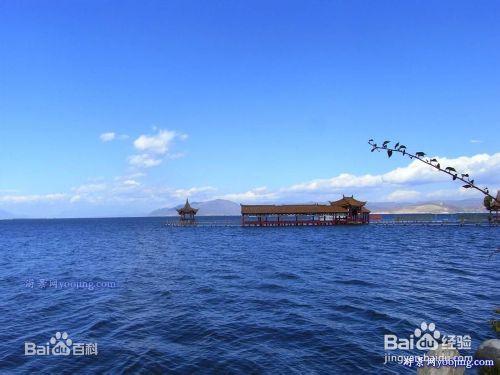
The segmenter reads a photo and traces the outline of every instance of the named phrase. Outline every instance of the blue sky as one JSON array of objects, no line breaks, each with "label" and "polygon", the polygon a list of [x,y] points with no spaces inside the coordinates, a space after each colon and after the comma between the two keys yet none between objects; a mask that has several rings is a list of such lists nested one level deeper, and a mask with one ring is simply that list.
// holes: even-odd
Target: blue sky
[{"label": "blue sky", "polygon": [[[370,200],[453,198],[467,197],[455,185],[416,167],[404,158],[370,154],[368,138],[401,140],[414,150],[422,150],[457,163],[493,188],[499,187],[500,61],[500,3],[493,1],[260,1],[13,1],[0,3],[0,208],[27,215],[82,216],[144,213],[153,208],[179,203],[186,195],[194,199],[229,198],[239,202],[262,201],[310,201],[354,193]],[[393,180],[387,172],[407,177]],[[366,176],[377,177],[367,184]]]}]

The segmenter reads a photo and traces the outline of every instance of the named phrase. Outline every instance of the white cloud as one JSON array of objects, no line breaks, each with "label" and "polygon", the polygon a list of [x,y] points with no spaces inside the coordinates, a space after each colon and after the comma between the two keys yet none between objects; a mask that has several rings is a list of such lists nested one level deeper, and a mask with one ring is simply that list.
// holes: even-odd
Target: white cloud
[{"label": "white cloud", "polygon": [[[439,161],[442,167],[452,166],[458,171],[462,173],[468,173],[475,177],[486,177],[485,183],[490,183],[488,180],[494,179],[500,177],[500,152],[492,155],[486,154],[480,154],[472,156],[463,156],[456,158],[446,158],[436,157]],[[417,160],[413,160],[408,166],[396,169],[387,173],[382,176],[384,183],[395,184],[406,184],[410,183],[419,184],[433,182],[448,181],[450,177],[440,172]]]},{"label": "white cloud", "polygon": [[181,136],[177,132],[173,131],[165,130],[160,130],[154,135],[140,135],[134,142],[134,147],[138,150],[162,155],[167,152],[172,141],[178,136]]},{"label": "white cloud", "polygon": [[115,139],[116,137],[116,133],[112,132],[105,132],[107,133],[102,133],[100,136],[100,140],[103,142],[109,142]]},{"label": "white cloud", "polygon": [[128,174],[121,176],[117,176],[113,179],[116,181],[122,181],[130,179],[138,179],[146,176],[146,173],[142,172],[136,172]]},{"label": "white cloud", "polygon": [[201,193],[206,193],[216,191],[217,189],[213,187],[209,186],[206,186],[202,187],[194,187],[186,189],[177,189],[172,192],[171,191],[171,196],[178,198],[182,198],[191,197],[195,195],[199,195]]},{"label": "white cloud", "polygon": [[70,199],[70,203],[75,203],[84,200],[89,201],[93,201],[92,197],[94,197],[99,194],[101,194],[110,188],[109,185],[103,182],[97,183],[90,183],[79,185],[81,186],[73,187],[71,190],[73,194]]},{"label": "white cloud", "polygon": [[46,202],[51,202],[65,200],[69,197],[65,194],[60,193],[51,194],[39,195],[35,194],[31,195],[4,195],[0,196],[0,202],[9,203],[23,203]]},{"label": "white cloud", "polygon": [[[407,166],[398,168],[383,174],[374,175],[370,174],[358,175],[343,173],[328,179],[318,179],[285,187],[271,191],[265,188],[257,188],[241,193],[225,194],[222,198],[243,202],[252,201],[284,200],[301,201],[327,199],[332,195],[341,193],[350,194],[354,193],[373,196],[377,200],[387,198],[392,200],[415,199],[421,194],[436,190],[440,184],[451,182],[451,177],[432,168],[417,160],[413,160]],[[500,184],[500,152],[492,155],[484,154],[454,158],[437,158],[440,162],[442,167],[451,166],[455,167],[458,172],[468,173],[484,185],[489,185],[491,191]],[[472,189],[460,189],[461,195],[474,196]],[[388,197],[387,190],[396,188]],[[415,187],[421,187],[422,192],[417,191]],[[456,194],[447,196],[455,198]]]},{"label": "white cloud", "polygon": [[392,201],[404,202],[405,201],[411,201],[420,197],[421,193],[417,191],[413,190],[395,190],[387,196],[387,200]]},{"label": "white cloud", "polygon": [[70,203],[74,203],[78,202],[82,200],[82,196],[78,194],[73,196],[70,199]]},{"label": "white cloud", "polygon": [[73,187],[71,190],[75,193],[78,194],[85,194],[95,192],[102,191],[106,189],[107,185],[103,183],[91,183],[89,184],[85,184],[77,187]]},{"label": "white cloud", "polygon": [[140,183],[132,179],[128,179],[123,181],[123,185],[131,187],[135,187],[140,185]]},{"label": "white cloud", "polygon": [[159,165],[165,158],[172,159],[177,159],[182,157],[186,154],[180,152],[172,154],[167,154],[176,138],[183,140],[187,139],[187,134],[179,133],[175,131],[158,129],[154,127],[156,134],[150,135],[140,135],[133,143],[135,148],[143,153],[129,157],[129,164],[130,164],[136,167],[151,167]]},{"label": "white cloud", "polygon": [[[44,202],[48,202],[47,207],[64,207],[71,201],[75,210],[90,204],[97,209],[117,205],[121,207],[142,207],[146,213],[148,209],[172,206],[187,197],[199,200],[222,198],[244,203],[275,202],[298,202],[325,201],[335,199],[342,193],[349,195],[353,194],[363,200],[374,201],[388,199],[393,201],[402,200],[407,201],[429,199],[479,198],[480,194],[472,189],[461,189],[461,183],[453,182],[449,176],[444,175],[417,161],[413,160],[404,167],[396,168],[386,173],[357,175],[345,173],[326,179],[317,179],[274,189],[259,187],[240,192],[230,191],[226,194],[218,193],[216,188],[211,186],[200,186],[178,189],[165,186],[150,186],[140,177],[145,176],[143,172],[133,173],[106,180],[97,180],[75,187],[67,194],[22,195],[18,193],[0,193],[0,202],[6,206],[27,203]],[[459,157],[453,159],[439,158],[442,166],[453,165],[459,172],[467,172],[483,185],[489,186],[491,191],[495,191],[500,185],[500,153],[490,155],[486,154]],[[129,162],[144,166],[153,166],[161,163],[161,157],[145,153],[131,156],[137,158]],[[393,159],[383,161],[389,166]]]},{"label": "white cloud", "polygon": [[162,160],[154,157],[147,154],[141,154],[137,155],[133,155],[128,158],[128,161],[130,165],[138,167],[143,167],[148,168],[156,166],[160,164],[161,164]]},{"label": "white cloud", "polygon": [[284,189],[286,191],[294,192],[329,191],[351,187],[366,187],[380,185],[383,181],[381,175],[371,175],[369,174],[358,176],[346,173],[343,173],[335,177],[328,179],[317,179],[309,182],[293,185]]},{"label": "white cloud", "polygon": [[226,199],[238,202],[246,202],[261,201],[265,201],[275,199],[279,197],[279,194],[275,192],[271,192],[265,187],[258,187],[242,193],[233,193],[222,195],[217,198]]},{"label": "white cloud", "polygon": [[482,193],[481,193],[475,189],[466,189],[459,187],[455,188],[445,189],[438,189],[426,192],[425,197],[429,199],[462,199],[478,197],[483,197]]},{"label": "white cloud", "polygon": [[471,138],[470,143],[471,143],[475,144],[484,142],[482,140],[472,139]]},{"label": "white cloud", "polygon": [[129,138],[129,136],[125,134],[118,134],[114,132],[104,132],[106,133],[102,133],[99,137],[102,142],[109,142],[115,140],[125,140]]},{"label": "white cloud", "polygon": [[[384,174],[375,175],[367,174],[358,176],[346,173],[327,179],[318,179],[303,183],[281,189],[285,192],[330,192],[337,191],[348,188],[364,188],[375,187],[385,185],[416,185],[435,182],[441,182],[450,180],[450,177],[440,172],[417,160],[413,160],[410,164],[404,167],[400,167]],[[480,154],[470,157],[464,156],[452,159],[436,157],[440,162],[442,167],[451,166],[455,167],[459,172],[468,173],[475,177],[482,177],[485,179],[484,184],[500,182],[500,152],[492,155],[484,154]]]},{"label": "white cloud", "polygon": [[[72,188],[73,195],[70,200],[71,203],[84,202],[95,204],[113,202],[119,202],[125,200],[129,201],[134,195],[141,184],[129,175],[130,176],[120,176],[115,178],[111,181],[106,183],[95,183],[85,184],[78,187]],[[142,174],[135,174],[135,178],[143,176]]]},{"label": "white cloud", "polygon": [[194,187],[183,189],[174,189],[163,186],[148,186],[140,183],[132,179],[116,179],[108,183],[106,189],[102,191],[90,191],[80,194],[76,194],[69,200],[73,203],[99,205],[103,206],[113,204],[123,205],[130,204],[136,204],[143,205],[149,209],[153,209],[164,206],[167,207],[178,203],[180,199],[184,199],[188,197],[201,200],[206,200],[211,199],[212,193],[217,190],[211,186]]}]

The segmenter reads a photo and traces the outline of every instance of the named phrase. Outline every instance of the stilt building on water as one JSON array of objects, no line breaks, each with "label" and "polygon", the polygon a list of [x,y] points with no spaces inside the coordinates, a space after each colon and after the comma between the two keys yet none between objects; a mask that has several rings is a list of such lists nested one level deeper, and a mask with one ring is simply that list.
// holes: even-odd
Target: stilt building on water
[{"label": "stilt building on water", "polygon": [[329,204],[302,204],[280,205],[241,205],[242,222],[242,226],[323,226],[353,224],[369,224],[369,211],[365,206],[366,202],[357,200],[353,196],[349,197],[344,196],[340,200],[329,202]]},{"label": "stilt building on water", "polygon": [[186,199],[186,202],[183,208],[177,209],[177,211],[180,215],[179,219],[179,223],[182,225],[193,225],[196,223],[195,218],[196,212],[197,214],[198,209],[192,208],[189,203],[188,199]]}]

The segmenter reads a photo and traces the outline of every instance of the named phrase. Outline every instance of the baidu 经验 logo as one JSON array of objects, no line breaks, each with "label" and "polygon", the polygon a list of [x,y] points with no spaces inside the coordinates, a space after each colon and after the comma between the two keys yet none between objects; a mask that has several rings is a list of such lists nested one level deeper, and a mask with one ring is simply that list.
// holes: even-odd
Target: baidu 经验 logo
[{"label": "baidu \u7ecf\u9a8c logo", "polygon": [[388,334],[384,335],[384,348],[386,351],[393,350],[411,350],[416,349],[424,351],[432,350],[436,350],[440,344],[443,348],[450,349],[464,349],[469,350],[471,347],[471,339],[470,335],[465,335],[461,336],[455,335],[442,335],[440,331],[436,329],[435,323],[427,323],[424,321],[414,331],[408,338],[403,338],[393,334]]}]

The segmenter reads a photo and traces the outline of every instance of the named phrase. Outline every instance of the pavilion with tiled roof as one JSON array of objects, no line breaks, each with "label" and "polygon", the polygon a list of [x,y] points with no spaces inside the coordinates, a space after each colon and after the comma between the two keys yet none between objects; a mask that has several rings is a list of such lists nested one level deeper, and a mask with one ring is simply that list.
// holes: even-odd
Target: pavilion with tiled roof
[{"label": "pavilion with tiled roof", "polygon": [[183,225],[195,224],[195,216],[198,210],[199,209],[192,208],[187,198],[185,204],[182,208],[178,209],[177,210],[180,216],[180,223]]},{"label": "pavilion with tiled roof", "polygon": [[241,205],[242,221],[242,226],[290,226],[313,225],[361,224],[369,223],[369,215],[370,211],[365,207],[366,202],[356,200],[353,196],[349,197],[344,196],[340,200],[328,202],[330,204],[306,204],[270,205]]}]

